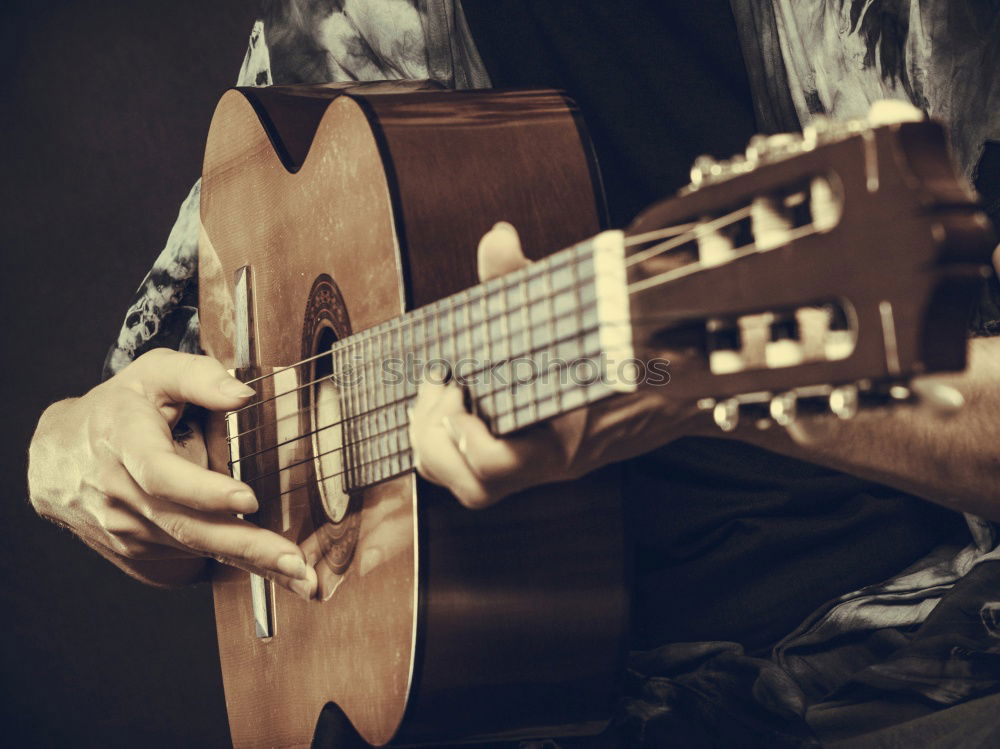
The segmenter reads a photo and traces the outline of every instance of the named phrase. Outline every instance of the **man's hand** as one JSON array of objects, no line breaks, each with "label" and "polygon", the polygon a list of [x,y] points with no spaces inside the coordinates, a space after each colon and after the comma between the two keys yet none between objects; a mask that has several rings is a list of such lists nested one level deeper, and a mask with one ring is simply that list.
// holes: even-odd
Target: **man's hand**
[{"label": "man's hand", "polygon": [[[461,503],[471,508],[484,508],[511,494],[533,486],[577,478],[604,465],[648,452],[682,435],[699,413],[693,405],[670,400],[666,393],[640,389],[636,394],[618,396],[578,410],[505,438],[495,438],[481,420],[464,409],[462,388],[453,382],[445,385],[423,382],[410,417],[410,436],[416,468],[425,478],[448,488]],[[478,269],[481,282],[510,272],[531,262],[524,257],[516,230],[508,223],[499,223],[482,238],[478,250]]]},{"label": "man's hand", "polygon": [[301,550],[291,541],[236,517],[237,513],[255,513],[258,502],[250,486],[207,468],[207,452],[199,432],[183,448],[172,440],[171,427],[179,418],[186,402],[214,410],[235,409],[244,403],[254,391],[230,376],[215,359],[158,348],[142,356],[116,376],[77,399],[56,403],[43,414],[30,447],[29,484],[32,504],[40,515],[74,531],[87,543],[129,573],[153,584],[177,584],[198,579],[207,556],[267,577],[308,599],[316,591],[316,572],[306,564]]}]

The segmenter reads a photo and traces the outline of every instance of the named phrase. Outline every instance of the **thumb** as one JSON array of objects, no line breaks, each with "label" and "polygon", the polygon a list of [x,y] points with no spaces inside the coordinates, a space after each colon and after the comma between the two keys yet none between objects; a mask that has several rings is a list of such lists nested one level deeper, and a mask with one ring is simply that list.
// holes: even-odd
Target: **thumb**
[{"label": "thumb", "polygon": [[519,237],[515,228],[509,222],[501,221],[482,237],[479,244],[477,254],[477,263],[479,279],[483,282],[506,274],[525,266],[531,262],[523,254]]}]

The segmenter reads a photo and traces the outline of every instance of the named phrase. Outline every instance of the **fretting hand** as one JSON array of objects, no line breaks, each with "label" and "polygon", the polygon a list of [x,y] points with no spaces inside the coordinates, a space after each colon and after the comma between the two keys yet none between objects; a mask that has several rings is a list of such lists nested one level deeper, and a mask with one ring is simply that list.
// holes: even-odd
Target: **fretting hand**
[{"label": "fretting hand", "polygon": [[[527,487],[577,478],[608,463],[639,455],[681,436],[697,412],[693,405],[673,401],[662,392],[654,393],[641,387],[635,394],[613,397],[501,439],[492,435],[483,421],[465,410],[462,388],[456,383],[440,384],[423,382],[410,417],[410,437],[417,469],[422,476],[449,489],[463,505],[480,509]],[[513,271],[531,262],[523,255],[517,232],[509,223],[499,223],[482,238],[478,250],[478,269],[481,282]]]},{"label": "fretting hand", "polygon": [[29,484],[32,504],[41,515],[75,532],[88,544],[129,573],[154,584],[178,584],[198,579],[207,556],[267,577],[308,599],[316,589],[316,575],[295,542],[236,517],[237,513],[256,512],[258,502],[250,486],[207,468],[207,451],[199,431],[182,446],[172,440],[171,430],[186,402],[216,410],[238,408],[254,391],[233,378],[215,359],[158,348],[142,356],[117,375],[79,398],[56,403],[44,413],[30,447]]}]

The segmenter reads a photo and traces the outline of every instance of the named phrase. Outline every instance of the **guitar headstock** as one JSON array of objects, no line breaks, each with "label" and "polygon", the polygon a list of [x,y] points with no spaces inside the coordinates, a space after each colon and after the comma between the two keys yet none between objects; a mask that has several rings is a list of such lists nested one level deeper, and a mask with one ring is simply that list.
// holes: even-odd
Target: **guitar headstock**
[{"label": "guitar headstock", "polygon": [[904,397],[908,379],[926,373],[964,369],[970,302],[977,297],[994,244],[990,225],[972,190],[952,167],[942,126],[926,120],[884,122],[883,110],[875,110],[869,119],[841,123],[821,121],[799,134],[754,137],[745,153],[727,161],[698,158],[688,188],[642,213],[628,230],[629,283],[635,344],[648,355],[671,359],[670,396],[697,400],[714,409],[720,426],[732,429],[742,404],[755,404],[780,422],[793,418],[796,401],[822,402],[843,417],[849,416],[863,397]]}]

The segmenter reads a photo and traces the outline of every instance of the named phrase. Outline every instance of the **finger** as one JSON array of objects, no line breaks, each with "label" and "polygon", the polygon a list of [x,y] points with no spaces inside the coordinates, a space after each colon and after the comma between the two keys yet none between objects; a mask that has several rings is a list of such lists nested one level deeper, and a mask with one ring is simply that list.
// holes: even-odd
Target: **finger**
[{"label": "finger", "polygon": [[176,503],[195,510],[223,513],[250,513],[258,511],[258,503],[253,491],[249,486],[226,475],[192,463],[176,453],[173,442],[165,423],[156,410],[149,408],[136,410],[121,427],[116,440],[118,447],[116,456],[143,492],[154,497]]},{"label": "finger", "polygon": [[[424,423],[427,415],[434,411],[449,389],[449,384],[434,378],[429,378],[419,383],[416,397],[410,410],[410,415],[422,423]],[[409,423],[413,423],[413,418]]]},{"label": "finger", "polygon": [[[130,488],[120,489],[123,499],[111,499],[92,517],[101,534],[92,541],[120,556],[128,559],[149,561],[172,559],[194,556],[210,556],[221,562],[267,578],[308,600],[314,596],[316,589],[315,571],[307,564],[304,570],[296,559],[277,558],[276,569],[251,563],[246,558],[232,557],[223,552],[194,548],[169,534],[158,525],[137,512],[136,507],[148,507],[148,500],[142,497],[137,486],[132,481]],[[126,481],[131,481],[130,477],[121,472]]]},{"label": "finger", "polygon": [[457,449],[444,430],[437,404],[447,396],[454,399],[454,392],[461,392],[456,385],[441,385],[425,382],[420,385],[414,406],[410,409],[408,426],[414,466],[418,473],[428,480],[450,489],[462,503],[478,506],[487,501],[482,488],[474,486],[475,482]]},{"label": "finger", "polygon": [[419,383],[417,394],[412,406],[407,408],[407,422],[414,466],[417,471],[423,475],[422,467],[427,447],[433,444],[433,436],[425,437],[423,433],[427,425],[434,421],[430,416],[434,411],[438,403],[447,391],[446,385],[433,379],[427,379]]},{"label": "finger", "polygon": [[158,406],[175,403],[192,403],[213,410],[222,410],[235,408],[244,403],[255,391],[229,374],[220,362],[211,357],[178,352],[167,349],[155,349],[141,356],[122,373],[128,382],[137,385],[148,398]]},{"label": "finger", "polygon": [[462,504],[471,508],[481,508],[491,505],[503,495],[497,494],[474,474],[469,465],[458,449],[457,444],[447,432],[445,416],[464,414],[462,390],[453,383],[438,389],[440,393],[433,406],[414,413],[411,422],[411,440],[416,468],[425,478],[449,489]]},{"label": "finger", "polygon": [[92,504],[90,514],[98,532],[93,540],[118,555],[128,559],[150,561],[192,556],[191,552],[180,548],[163,530],[140,515],[124,501],[108,497],[106,502],[96,506]]},{"label": "finger", "polygon": [[530,264],[529,260],[524,256],[518,234],[515,228],[509,222],[499,222],[481,238],[477,252],[477,263],[479,279],[483,282],[501,276]]},{"label": "finger", "polygon": [[445,415],[442,420],[443,427],[473,476],[486,488],[494,501],[527,487],[543,483],[561,475],[562,462],[555,435],[547,428],[535,428],[516,435],[500,438],[493,435],[482,420],[471,414],[463,412]]},{"label": "finger", "polygon": [[145,497],[145,501],[138,502],[141,514],[162,529],[176,543],[197,553],[218,558],[239,567],[264,571],[269,574],[286,576],[300,581],[310,577],[303,553],[296,544],[280,535],[233,516],[203,513],[154,497]]},{"label": "finger", "polygon": [[220,563],[237,568],[249,573],[258,575],[273,582],[307,601],[317,597],[318,585],[318,574],[312,565],[306,565],[305,578],[294,578],[266,569],[258,568],[241,560],[228,558],[223,555],[214,555],[213,558]]}]

